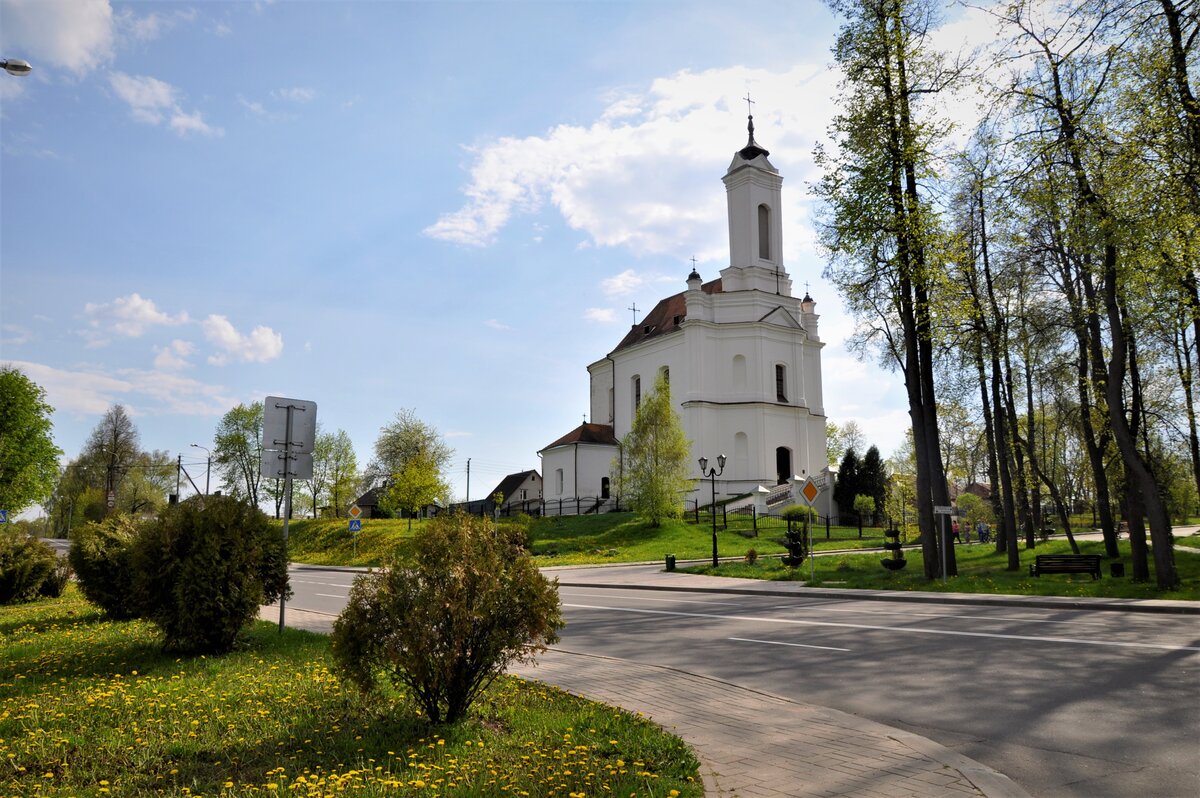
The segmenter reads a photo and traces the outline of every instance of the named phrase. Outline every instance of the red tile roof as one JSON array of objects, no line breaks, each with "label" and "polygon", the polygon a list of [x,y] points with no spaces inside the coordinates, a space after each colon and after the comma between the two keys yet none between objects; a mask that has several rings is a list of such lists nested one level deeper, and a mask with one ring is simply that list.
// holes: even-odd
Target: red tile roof
[{"label": "red tile roof", "polygon": [[[641,323],[634,325],[613,351],[615,352],[662,334],[676,331],[686,316],[686,307],[685,294],[681,292],[661,300],[647,315]],[[722,293],[722,280],[717,279],[701,285],[701,289],[705,294]]]},{"label": "red tile roof", "polygon": [[597,444],[618,445],[612,425],[585,423],[578,427],[547,446],[542,450],[575,443],[590,443]]}]

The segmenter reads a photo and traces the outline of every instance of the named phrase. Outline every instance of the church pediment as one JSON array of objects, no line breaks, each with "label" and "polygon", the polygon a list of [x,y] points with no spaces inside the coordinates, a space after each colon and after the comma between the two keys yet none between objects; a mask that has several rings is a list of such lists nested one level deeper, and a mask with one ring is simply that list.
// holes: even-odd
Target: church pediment
[{"label": "church pediment", "polygon": [[803,329],[803,325],[797,320],[795,316],[782,306],[777,306],[761,317],[758,321],[775,324],[795,329]]}]

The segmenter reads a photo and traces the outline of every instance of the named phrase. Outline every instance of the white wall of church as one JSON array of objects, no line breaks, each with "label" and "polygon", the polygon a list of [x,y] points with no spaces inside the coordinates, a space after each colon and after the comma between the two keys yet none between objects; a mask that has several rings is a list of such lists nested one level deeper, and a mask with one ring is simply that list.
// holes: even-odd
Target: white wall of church
[{"label": "white wall of church", "polygon": [[542,457],[543,497],[548,502],[586,497],[590,498],[601,497],[604,488],[603,480],[609,477],[613,459],[616,455],[616,447],[581,443],[545,450]]}]

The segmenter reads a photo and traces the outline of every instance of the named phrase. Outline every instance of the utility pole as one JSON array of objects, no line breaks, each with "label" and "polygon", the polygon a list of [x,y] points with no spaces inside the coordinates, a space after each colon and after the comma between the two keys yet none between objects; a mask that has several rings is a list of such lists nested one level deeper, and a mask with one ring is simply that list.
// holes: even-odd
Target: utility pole
[{"label": "utility pole", "polygon": [[469,503],[470,499],[469,497],[470,491],[470,470],[471,458],[467,458],[466,485],[466,503],[470,504]]},{"label": "utility pole", "polygon": [[179,500],[181,484],[182,458],[181,453],[177,457],[176,490],[175,492],[176,502],[180,501]]}]

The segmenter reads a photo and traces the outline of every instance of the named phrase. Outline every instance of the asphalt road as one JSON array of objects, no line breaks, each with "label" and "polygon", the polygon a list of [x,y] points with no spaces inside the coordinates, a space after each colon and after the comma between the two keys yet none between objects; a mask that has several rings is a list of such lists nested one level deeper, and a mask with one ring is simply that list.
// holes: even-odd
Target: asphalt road
[{"label": "asphalt road", "polygon": [[[851,713],[932,739],[1002,772],[1036,796],[1191,798],[1200,792],[1200,617],[1089,611],[820,599],[816,598],[562,587],[560,593],[568,623],[558,647],[676,668]],[[336,614],[344,604],[353,573],[294,569],[291,575],[295,596],[288,606]]]}]

